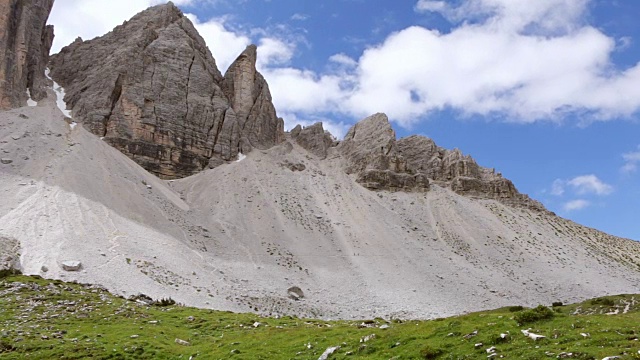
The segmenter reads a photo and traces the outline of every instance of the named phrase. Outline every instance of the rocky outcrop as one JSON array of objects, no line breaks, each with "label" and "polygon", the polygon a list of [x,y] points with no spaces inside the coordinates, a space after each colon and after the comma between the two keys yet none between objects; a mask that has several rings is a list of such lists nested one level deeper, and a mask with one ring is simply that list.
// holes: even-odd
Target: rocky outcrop
[{"label": "rocky outcrop", "polygon": [[[530,208],[536,210],[544,210],[543,205],[518,191],[510,180],[504,178],[493,169],[480,167],[470,155],[464,155],[459,149],[449,150],[440,147],[427,137],[415,135],[397,140],[387,116],[383,114],[375,114],[355,124],[348,132],[343,142],[338,145],[339,150],[345,159],[345,172],[356,175],[356,181],[372,190],[411,191],[427,191],[431,183],[450,188],[457,193],[472,197],[494,199],[510,205]],[[300,130],[293,129],[291,138],[299,137]]]},{"label": "rocky outcrop", "polygon": [[[211,53],[191,22],[176,6],[170,2],[143,11],[104,36],[88,41],[78,39],[51,58],[51,75],[66,91],[65,101],[73,111],[74,119],[153,173],[164,178],[176,178],[191,175],[207,167],[214,167],[237,158],[239,152],[249,152],[252,147],[265,148],[282,141],[284,134],[282,120],[276,117],[266,82],[255,70],[255,59],[244,69],[252,75],[252,79],[228,75],[227,79],[220,73]],[[223,88],[242,89],[230,101]],[[239,67],[243,54],[234,66]]]},{"label": "rocky outcrop", "polygon": [[356,174],[356,180],[364,186],[373,190],[428,191],[429,183],[425,174],[417,172],[408,167],[402,155],[397,152],[396,136],[385,114],[377,113],[355,124],[348,132],[343,142],[338,145],[338,149],[345,159],[345,169],[347,173]]},{"label": "rocky outcrop", "polygon": [[54,0],[3,0],[0,4],[0,109],[4,110],[17,107],[25,106],[29,92],[32,99],[38,101],[46,97],[47,80],[43,74],[47,63],[54,35],[52,26],[46,25]]},{"label": "rocky outcrop", "polygon": [[267,82],[264,78],[256,69],[257,49],[256,45],[250,45],[245,50],[232,64],[225,74],[222,84],[222,88],[236,113],[236,117],[241,131],[241,141],[240,150],[244,153],[250,152],[252,148],[265,149],[284,141],[284,120],[277,117]]},{"label": "rocky outcrop", "polygon": [[496,173],[495,170],[479,166],[471,156],[462,154],[459,149],[449,150],[439,147],[430,139],[423,136],[415,135],[400,139],[396,143],[398,151],[406,161],[406,166],[418,172],[424,173],[432,182],[445,186],[462,195],[484,198],[495,199],[511,205],[521,206],[538,210],[544,210],[543,205],[524,194],[519,193],[511,181],[502,177],[501,173]]},{"label": "rocky outcrop", "polygon": [[290,133],[293,140],[300,146],[321,159],[325,159],[327,156],[328,149],[337,145],[337,143],[329,132],[324,130],[322,122],[319,122],[303,128],[299,125],[293,128]]}]

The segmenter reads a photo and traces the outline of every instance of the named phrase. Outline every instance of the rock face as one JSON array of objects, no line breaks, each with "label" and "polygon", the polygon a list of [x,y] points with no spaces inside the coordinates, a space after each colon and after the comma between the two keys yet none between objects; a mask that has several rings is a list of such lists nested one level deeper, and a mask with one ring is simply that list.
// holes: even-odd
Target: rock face
[{"label": "rock face", "polygon": [[266,81],[256,69],[257,49],[255,45],[250,45],[245,50],[232,64],[225,74],[222,84],[222,88],[236,114],[237,121],[242,132],[240,150],[244,153],[250,152],[253,146],[259,149],[266,149],[284,141],[284,121],[276,116],[276,111],[273,105],[271,95]]},{"label": "rock face", "polygon": [[358,182],[369,189],[378,190],[427,191],[430,186],[426,175],[408,167],[404,158],[397,150],[395,134],[385,114],[377,113],[359,122],[350,129],[344,139],[337,147],[345,158],[346,163],[345,169],[347,173],[356,174]]},{"label": "rock face", "polygon": [[418,172],[425,173],[428,178],[435,183],[449,187],[454,191],[460,194],[474,197],[495,199],[511,205],[521,206],[537,210],[544,210],[543,205],[524,194],[519,193],[511,181],[503,177],[493,169],[486,168],[479,166],[471,156],[462,154],[459,149],[449,150],[439,147],[430,139],[423,136],[414,135],[397,140],[397,149],[407,162],[407,167],[413,169]]},{"label": "rock face", "polygon": [[[526,207],[536,210],[544,210],[543,205],[518,191],[510,180],[504,178],[493,169],[484,168],[478,165],[474,159],[457,149],[449,150],[439,147],[429,138],[415,135],[397,140],[386,114],[375,114],[359,122],[348,131],[344,141],[337,146],[339,150],[345,158],[345,171],[356,175],[356,181],[372,190],[428,191],[430,182],[444,187],[448,187],[459,194],[473,197],[494,199],[510,205]],[[295,128],[292,132],[292,137],[301,132]]]},{"label": "rock face", "polygon": [[292,138],[299,145],[319,158],[324,159],[326,158],[328,149],[337,145],[337,143],[334,139],[331,134],[324,130],[322,122],[318,122],[310,126],[303,128],[299,125],[292,129],[290,133]]},{"label": "rock face", "polygon": [[24,106],[28,98],[27,91],[29,91],[32,99],[38,101],[46,97],[47,80],[44,73],[53,39],[53,26],[46,25],[54,0],[3,0],[0,4],[0,109],[4,110],[12,108]]},{"label": "rock face", "polygon": [[78,39],[51,58],[51,75],[66,91],[65,101],[73,110],[74,119],[153,173],[164,178],[176,178],[191,175],[207,167],[213,167],[235,159],[240,151],[247,152],[253,147],[266,148],[284,139],[283,122],[276,117],[266,82],[255,69],[255,47],[244,52],[234,64],[225,78],[219,71],[212,55],[192,24],[175,5],[170,2],[143,11],[102,37],[87,41]]}]

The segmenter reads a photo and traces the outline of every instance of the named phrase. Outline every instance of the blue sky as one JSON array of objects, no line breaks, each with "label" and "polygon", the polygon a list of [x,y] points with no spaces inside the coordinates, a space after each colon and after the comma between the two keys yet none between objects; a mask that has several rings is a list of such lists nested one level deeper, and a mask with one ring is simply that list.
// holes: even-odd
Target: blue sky
[{"label": "blue sky", "polygon": [[[441,1],[425,0],[339,0],[317,1],[293,0],[176,0],[176,4],[193,20],[223,71],[249,42],[259,45],[259,68],[268,80],[279,115],[285,118],[287,127],[321,121],[339,137],[356,121],[375,112],[387,112],[399,137],[417,133],[431,137],[442,147],[459,149],[471,155],[483,166],[496,168],[515,183],[519,190],[537,199],[559,215],[612,234],[640,240],[640,126],[639,122],[640,96],[640,2],[625,0],[470,0]],[[106,4],[100,0],[56,0],[50,22],[56,26],[55,52],[78,36],[88,39],[102,34],[158,0],[112,0]]]}]

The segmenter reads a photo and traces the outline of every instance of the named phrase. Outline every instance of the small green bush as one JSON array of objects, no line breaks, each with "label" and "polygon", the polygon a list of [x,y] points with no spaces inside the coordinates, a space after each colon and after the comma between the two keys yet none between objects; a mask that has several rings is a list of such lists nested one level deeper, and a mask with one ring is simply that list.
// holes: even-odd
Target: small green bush
[{"label": "small green bush", "polygon": [[524,307],[522,306],[512,306],[507,309],[511,312],[518,312],[524,310]]},{"label": "small green bush", "polygon": [[520,325],[523,325],[528,323],[532,323],[537,321],[546,319],[550,319],[554,317],[554,312],[550,308],[543,305],[539,305],[535,308],[520,312],[514,316],[514,320]]},{"label": "small green bush", "polygon": [[563,302],[559,301],[555,302],[553,302],[552,305],[552,307],[558,307],[563,306]]},{"label": "small green bush", "polygon": [[595,298],[597,299],[592,299],[590,303],[593,305],[600,305],[609,306],[613,306],[615,305],[614,301],[608,298]]},{"label": "small green bush", "polygon": [[444,351],[440,349],[429,347],[431,346],[427,346],[421,350],[420,353],[421,358],[426,359],[426,360],[435,359],[444,354]]},{"label": "small green bush", "polygon": [[169,297],[170,298],[164,298],[154,301],[153,305],[155,306],[162,307],[171,306],[176,304],[175,300]]}]

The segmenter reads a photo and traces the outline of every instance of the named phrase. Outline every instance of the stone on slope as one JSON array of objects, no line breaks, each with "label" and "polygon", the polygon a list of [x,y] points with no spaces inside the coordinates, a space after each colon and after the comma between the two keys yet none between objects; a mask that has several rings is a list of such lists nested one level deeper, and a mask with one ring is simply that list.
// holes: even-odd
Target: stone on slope
[{"label": "stone on slope", "polygon": [[[214,167],[236,159],[240,151],[247,153],[252,147],[266,148],[280,142],[283,137],[283,121],[276,117],[266,82],[255,70],[255,61],[249,63],[251,69],[242,67],[253,76],[251,81],[242,77],[232,80],[223,78],[211,53],[191,22],[176,6],[170,2],[143,11],[102,37],[87,41],[78,39],[51,58],[51,75],[66,91],[65,101],[73,111],[75,120],[154,174],[164,178],[175,178],[189,176],[207,167]],[[224,81],[226,87],[237,82],[238,89],[243,89],[233,101],[239,116],[221,87]]]},{"label": "stone on slope", "polygon": [[338,145],[339,150],[345,158],[345,169],[347,173],[358,175],[356,180],[366,187],[372,190],[379,190],[428,191],[429,183],[425,175],[407,167],[404,158],[396,150],[396,136],[385,114],[378,113],[358,122],[348,132],[343,142]]},{"label": "stone on slope", "polygon": [[284,120],[277,117],[267,82],[261,74],[256,70],[257,50],[256,45],[249,45],[230,66],[224,76],[221,86],[236,113],[237,120],[241,131],[241,138],[240,151],[247,154],[253,147],[264,150],[284,141]]},{"label": "stone on slope", "polygon": [[78,271],[81,269],[82,265],[80,261],[66,261],[62,262],[62,269],[66,271]]},{"label": "stone on slope", "polygon": [[321,159],[325,159],[329,148],[336,146],[336,142],[333,138],[331,134],[324,130],[322,122],[319,122],[303,128],[298,124],[290,133],[292,139],[296,141],[297,144],[316,156]]},{"label": "stone on slope", "polygon": [[46,97],[47,80],[44,73],[53,39],[53,26],[46,25],[54,0],[3,0],[0,4],[0,109],[4,110],[24,106],[28,99],[27,90],[30,93],[32,100],[38,101]]}]

